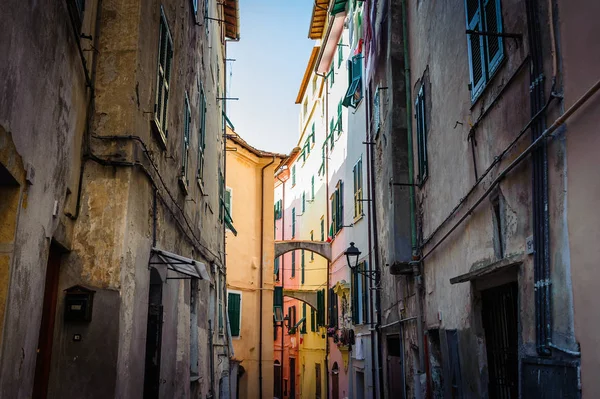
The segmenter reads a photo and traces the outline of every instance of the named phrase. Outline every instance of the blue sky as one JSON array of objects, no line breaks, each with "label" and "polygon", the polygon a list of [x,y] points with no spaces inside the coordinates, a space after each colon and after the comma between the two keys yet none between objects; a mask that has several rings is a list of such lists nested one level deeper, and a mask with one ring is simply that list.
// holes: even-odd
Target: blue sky
[{"label": "blue sky", "polygon": [[308,38],[309,25],[313,4],[311,0],[240,0],[240,26],[241,38],[239,42],[227,44],[227,57],[236,60],[227,64],[227,88],[229,97],[238,97],[240,101],[228,101],[227,113],[237,132],[250,144],[262,150],[288,153],[297,144],[298,134],[298,113],[300,109],[295,101],[299,88],[314,42]]}]

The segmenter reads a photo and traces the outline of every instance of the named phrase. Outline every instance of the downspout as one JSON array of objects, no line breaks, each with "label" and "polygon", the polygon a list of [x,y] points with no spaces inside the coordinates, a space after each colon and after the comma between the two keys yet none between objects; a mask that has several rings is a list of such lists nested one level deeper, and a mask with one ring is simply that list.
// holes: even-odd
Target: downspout
[{"label": "downspout", "polygon": [[[284,338],[284,329],[282,323],[281,330],[281,348],[280,365],[281,369],[280,376],[280,384],[281,394],[283,397],[284,387],[284,347],[285,343]],[[282,228],[281,239],[284,240],[285,238],[285,181],[281,180],[278,175],[277,178],[282,184]],[[285,276],[284,272],[285,268],[284,256],[281,256],[281,278],[282,292],[285,286]],[[282,305],[282,313],[283,311],[283,303]]]},{"label": "downspout", "polygon": [[[370,341],[371,351],[371,374],[373,389],[374,393],[376,390],[376,382],[377,378],[376,367],[376,359],[375,355],[376,347],[375,345],[376,333],[372,293],[378,288],[374,286],[374,280],[369,278],[369,288],[370,292],[369,299],[369,313],[371,317],[370,324],[370,333],[371,337]],[[373,198],[369,198],[367,208],[367,223],[368,255],[369,271],[373,276],[374,266],[372,260],[372,242],[371,235],[372,231],[371,220],[372,217],[371,212],[372,211],[371,207],[374,200]],[[375,143],[370,142],[369,127],[370,127],[369,118],[365,118],[365,145],[367,173],[366,172],[367,182],[367,192],[370,193],[371,181],[370,168],[370,147]],[[366,114],[370,116],[370,101],[367,101],[367,107]]]},{"label": "downspout", "polygon": [[271,162],[262,167],[261,172],[261,197],[260,204],[261,208],[260,229],[260,267],[259,290],[259,351],[258,355],[259,359],[259,393],[261,399],[263,396],[263,367],[262,363],[263,339],[263,291],[264,269],[264,177],[265,179],[264,173],[266,168],[272,165],[275,161],[275,157],[273,154]]},{"label": "downspout", "polygon": [[[328,202],[329,200],[329,178],[328,174],[329,146],[327,146],[327,150],[325,154],[324,165],[324,174],[326,186],[325,196],[326,194],[326,209],[325,232],[328,236],[329,229],[326,227],[329,223],[329,218],[330,214]],[[326,74],[319,74],[316,70],[317,67],[315,65],[315,75],[323,78],[325,86],[325,123],[326,137],[325,141],[327,144],[328,130],[329,127],[328,122],[328,98],[329,88]],[[330,276],[331,260],[327,259],[327,276],[326,280],[327,292],[326,298],[327,304],[325,307],[325,317],[326,325],[330,320],[329,302]],[[326,333],[325,343],[326,345],[325,352],[325,356],[326,386],[327,398],[329,399],[330,395],[329,388],[329,365],[328,361],[329,347],[329,338]]]},{"label": "downspout", "polygon": [[[411,241],[413,259],[418,259],[419,256],[417,243],[416,220],[415,214],[416,208],[414,181],[414,163],[412,133],[412,101],[410,68],[406,11],[406,0],[401,0],[402,14],[402,30],[403,40],[404,62],[406,101],[406,123],[407,135],[408,177],[410,184],[409,189]],[[417,333],[419,353],[419,373],[424,373],[425,367],[423,320],[421,298],[421,290],[422,282],[420,265],[413,265],[413,269],[415,288],[415,295],[417,310]],[[402,325],[399,332],[402,333]]]},{"label": "downspout", "polygon": [[[547,146],[545,141],[532,152],[532,199],[533,213],[534,263],[536,330],[536,345],[538,354],[544,356],[551,356],[549,344],[552,331],[551,290],[549,226],[548,170]],[[526,4],[529,45],[531,56],[530,81],[530,99],[531,115],[535,116],[544,106],[544,82],[543,59],[537,0],[527,0]],[[536,140],[545,131],[545,122],[543,118],[539,118],[532,124],[532,141]]]}]

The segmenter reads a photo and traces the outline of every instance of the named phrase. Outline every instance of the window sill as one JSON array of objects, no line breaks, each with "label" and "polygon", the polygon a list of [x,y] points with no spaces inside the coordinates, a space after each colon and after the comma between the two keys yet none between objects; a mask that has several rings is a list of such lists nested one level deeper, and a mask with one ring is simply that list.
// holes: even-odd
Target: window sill
[{"label": "window sill", "polygon": [[179,186],[182,191],[186,197],[189,194],[188,185],[187,179],[185,177],[181,176],[178,179]]},{"label": "window sill", "polygon": [[355,224],[364,218],[364,213],[361,214],[353,219],[353,224]]},{"label": "window sill", "polygon": [[197,178],[197,183],[200,190],[200,193],[202,197],[206,196],[205,193],[204,184],[202,179],[201,178]]},{"label": "window sill", "polygon": [[152,130],[159,144],[163,150],[167,149],[166,135],[165,134],[162,130],[155,118],[153,118],[150,122]]}]

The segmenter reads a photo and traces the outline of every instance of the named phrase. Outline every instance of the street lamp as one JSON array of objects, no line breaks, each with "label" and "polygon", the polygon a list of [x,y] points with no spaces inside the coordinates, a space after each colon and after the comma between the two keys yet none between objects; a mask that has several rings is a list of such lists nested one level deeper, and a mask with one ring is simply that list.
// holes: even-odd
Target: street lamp
[{"label": "street lamp", "polygon": [[361,270],[364,268],[358,268],[358,261],[362,251],[355,247],[354,242],[350,242],[350,247],[348,247],[344,253],[346,256],[348,264],[351,270],[351,272],[361,274],[365,276],[370,279],[377,279],[378,274],[378,270]]},{"label": "street lamp", "polygon": [[356,268],[358,264],[358,260],[361,253],[359,249],[355,247],[355,246],[354,242],[351,242],[350,245],[345,252],[345,254],[347,259],[348,265],[352,271]]}]

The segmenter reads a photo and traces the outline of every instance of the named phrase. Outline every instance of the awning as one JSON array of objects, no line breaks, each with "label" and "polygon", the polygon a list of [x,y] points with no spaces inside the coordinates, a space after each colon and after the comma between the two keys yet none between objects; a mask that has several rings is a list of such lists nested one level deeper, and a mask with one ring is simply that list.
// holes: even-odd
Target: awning
[{"label": "awning", "polygon": [[210,275],[208,273],[205,263],[188,258],[172,253],[158,249],[153,247],[151,250],[152,255],[149,264],[152,265],[167,265],[167,268],[176,272],[199,279],[211,281]]},{"label": "awning", "polygon": [[468,273],[462,274],[450,279],[450,283],[453,284],[469,282],[488,275],[492,273],[503,271],[509,268],[519,266],[523,263],[523,259],[521,255],[516,255],[511,257],[505,258],[499,261],[483,265],[479,264],[473,265]]}]

